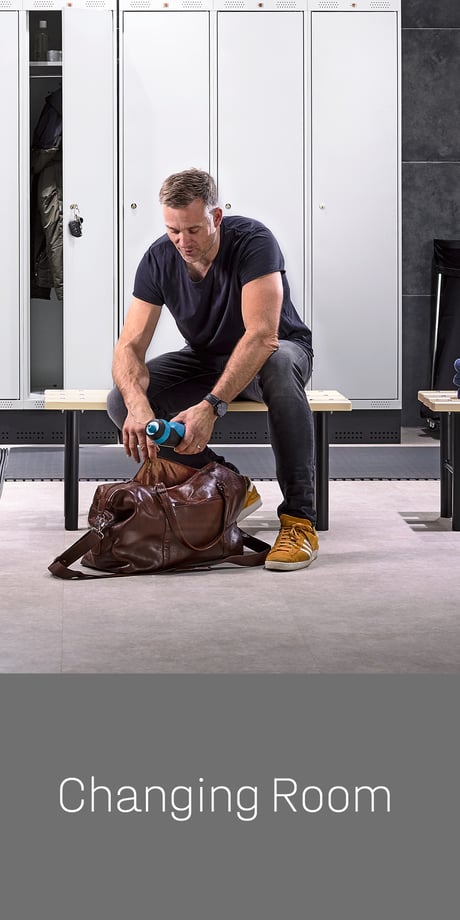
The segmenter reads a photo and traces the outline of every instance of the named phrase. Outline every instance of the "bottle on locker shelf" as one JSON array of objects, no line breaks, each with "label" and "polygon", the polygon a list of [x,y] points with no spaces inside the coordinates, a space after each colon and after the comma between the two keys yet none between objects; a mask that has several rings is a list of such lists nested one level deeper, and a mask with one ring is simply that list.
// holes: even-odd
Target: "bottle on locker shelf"
[{"label": "bottle on locker shelf", "polygon": [[47,20],[39,20],[39,26],[34,36],[33,49],[33,60],[38,61],[47,61],[48,41]]}]

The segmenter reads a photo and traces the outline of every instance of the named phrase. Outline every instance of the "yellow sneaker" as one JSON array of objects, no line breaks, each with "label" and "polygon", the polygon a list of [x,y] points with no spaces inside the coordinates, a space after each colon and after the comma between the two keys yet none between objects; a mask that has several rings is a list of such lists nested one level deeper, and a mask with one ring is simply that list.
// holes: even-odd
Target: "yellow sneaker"
[{"label": "yellow sneaker", "polygon": [[247,486],[246,498],[236,521],[239,522],[255,511],[257,509],[262,506],[262,499],[257,490],[253,482],[247,477],[245,477]]},{"label": "yellow sneaker", "polygon": [[280,517],[281,526],[280,531],[273,547],[266,556],[265,569],[288,571],[309,566],[317,557],[319,543],[316,531],[312,523],[307,519],[296,518],[283,513]]}]

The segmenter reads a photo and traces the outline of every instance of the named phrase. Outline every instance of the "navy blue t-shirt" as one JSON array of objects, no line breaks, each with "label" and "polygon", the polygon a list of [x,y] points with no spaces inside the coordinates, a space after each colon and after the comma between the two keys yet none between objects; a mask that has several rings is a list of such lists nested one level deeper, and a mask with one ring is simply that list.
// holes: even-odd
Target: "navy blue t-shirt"
[{"label": "navy blue t-shirt", "polygon": [[219,250],[205,277],[198,281],[191,280],[185,262],[166,234],[153,243],[142,258],[135,276],[134,296],[146,302],[168,308],[185,340],[192,348],[220,355],[229,355],[245,331],[241,308],[241,292],[243,285],[257,278],[277,271],[281,272],[283,287],[283,301],[278,334],[280,339],[294,339],[311,354],[311,333],[299,317],[292,303],[281,250],[272,232],[257,220],[235,216],[222,219]]}]

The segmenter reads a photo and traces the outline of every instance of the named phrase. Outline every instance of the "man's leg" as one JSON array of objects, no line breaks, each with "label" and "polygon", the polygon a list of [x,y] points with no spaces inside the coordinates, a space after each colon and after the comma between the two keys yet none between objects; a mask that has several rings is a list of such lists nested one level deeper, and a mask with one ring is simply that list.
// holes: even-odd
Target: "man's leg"
[{"label": "man's leg", "polygon": [[314,431],[312,414],[305,393],[305,386],[311,376],[311,359],[296,342],[280,341],[278,350],[268,359],[255,380],[245,391],[246,398],[261,398],[267,404],[270,436],[275,458],[277,478],[284,498],[278,509],[281,527],[276,541],[265,562],[265,568],[286,571],[307,567],[317,557],[318,539],[314,526],[316,520],[315,499]]},{"label": "man's leg", "polygon": [[244,396],[264,401],[267,405],[270,437],[275,457],[277,477],[284,499],[278,509],[278,515],[285,514],[300,518],[306,518],[314,524],[316,520],[314,470],[314,433],[313,418],[305,393],[305,387],[311,375],[311,360],[301,347],[293,342],[281,340],[277,351],[272,354],[253,383],[244,392]]}]

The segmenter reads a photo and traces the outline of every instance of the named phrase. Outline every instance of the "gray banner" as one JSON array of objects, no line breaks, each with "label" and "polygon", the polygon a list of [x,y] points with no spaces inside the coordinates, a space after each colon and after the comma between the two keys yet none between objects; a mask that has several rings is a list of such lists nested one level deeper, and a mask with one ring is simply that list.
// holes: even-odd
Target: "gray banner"
[{"label": "gray banner", "polygon": [[214,920],[299,918],[361,920],[444,920],[458,916],[460,734],[458,728],[460,677],[397,676],[23,676],[0,676],[1,785],[0,914],[8,920],[36,917],[51,920],[141,920],[145,918]]}]

